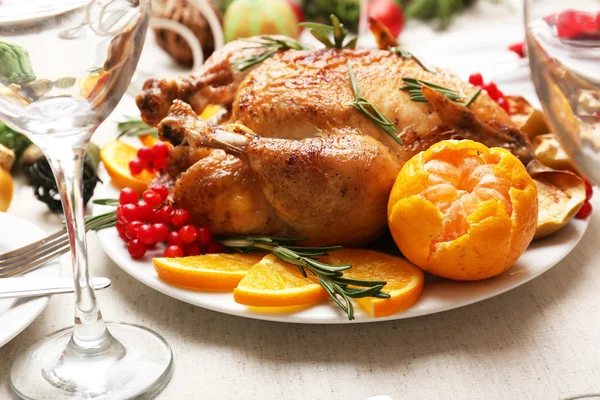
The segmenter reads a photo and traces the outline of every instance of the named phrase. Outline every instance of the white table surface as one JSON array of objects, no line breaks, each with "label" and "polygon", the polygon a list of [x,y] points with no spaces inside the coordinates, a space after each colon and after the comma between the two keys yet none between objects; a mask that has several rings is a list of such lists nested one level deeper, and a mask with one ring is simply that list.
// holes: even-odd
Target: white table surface
[{"label": "white table surface", "polygon": [[[395,399],[556,399],[600,392],[600,259],[598,253],[600,230],[600,197],[592,202],[595,208],[590,227],[579,245],[565,260],[535,280],[498,297],[460,309],[415,319],[369,324],[337,326],[280,324],[229,316],[191,306],[156,292],[130,277],[104,255],[94,235],[89,236],[91,266],[94,275],[109,277],[113,283],[109,289],[97,293],[104,317],[108,320],[136,323],[154,329],[163,335],[173,348],[176,368],[172,380],[158,399],[366,399],[379,394]],[[72,324],[73,295],[54,296],[44,312],[24,332],[0,349],[0,399],[11,398],[8,376],[12,361],[23,350],[48,334]],[[505,26],[508,44],[522,34],[519,12],[505,5],[493,6],[482,0],[481,4],[458,20],[450,31],[475,30],[484,35],[489,26]],[[16,194],[9,212],[36,222],[49,232],[58,229],[59,219],[33,198],[31,188],[18,183]],[[410,25],[403,37],[404,43],[425,52],[439,37],[429,28]],[[94,140],[100,145],[116,136],[113,119],[101,127]],[[150,39],[146,57],[158,68],[169,67],[169,61],[156,52]],[[69,274],[69,265],[63,262],[63,274]]]}]

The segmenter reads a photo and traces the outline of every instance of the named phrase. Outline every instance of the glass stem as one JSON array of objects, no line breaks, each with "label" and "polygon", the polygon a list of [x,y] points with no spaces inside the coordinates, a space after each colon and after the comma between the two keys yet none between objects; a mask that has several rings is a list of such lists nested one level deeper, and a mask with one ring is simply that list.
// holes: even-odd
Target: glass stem
[{"label": "glass stem", "polygon": [[[102,351],[110,345],[111,339],[104,322],[97,302],[88,266],[86,236],[84,212],[84,203],[82,195],[83,172],[87,142],[78,141],[74,143],[52,143],[50,147],[51,151],[44,151],[53,171],[58,187],[62,203],[70,243],[75,289],[75,317],[72,342],[76,346],[89,351]],[[69,140],[58,140],[57,141],[67,142]]]}]

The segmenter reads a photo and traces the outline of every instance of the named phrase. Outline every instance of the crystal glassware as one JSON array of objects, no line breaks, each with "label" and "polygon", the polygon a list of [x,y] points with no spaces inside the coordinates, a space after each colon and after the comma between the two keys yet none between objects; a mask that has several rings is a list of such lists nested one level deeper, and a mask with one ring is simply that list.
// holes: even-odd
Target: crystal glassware
[{"label": "crystal glassware", "polygon": [[578,168],[596,184],[600,183],[600,3],[596,0],[525,0],[525,16],[528,56],[533,80],[551,130],[556,133],[561,143]]},{"label": "crystal glassware", "polygon": [[0,3],[0,120],[28,137],[42,149],[52,168],[59,189],[69,235],[76,292],[74,326],[54,333],[34,345],[18,356],[12,367],[10,379],[12,388],[19,397],[31,399],[116,399],[153,397],[168,383],[173,371],[171,349],[161,336],[144,327],[122,323],[104,323],[93,288],[90,284],[82,196],[82,176],[86,147],[94,131],[116,106],[127,88],[138,61],[148,25],[150,0],[29,0],[26,5],[20,0],[5,0]]}]

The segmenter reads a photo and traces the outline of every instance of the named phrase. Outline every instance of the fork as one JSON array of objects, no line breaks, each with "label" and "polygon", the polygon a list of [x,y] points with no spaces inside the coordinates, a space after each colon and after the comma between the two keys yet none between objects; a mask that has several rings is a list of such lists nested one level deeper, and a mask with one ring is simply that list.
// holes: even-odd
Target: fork
[{"label": "fork", "polygon": [[[59,256],[68,252],[70,248],[68,235],[65,227],[63,229],[38,241],[15,250],[10,251],[0,255],[0,278],[10,277],[30,271]],[[110,226],[116,222],[116,216],[114,212],[110,212],[89,219],[89,221],[86,225],[86,231],[95,230],[102,227]]]}]

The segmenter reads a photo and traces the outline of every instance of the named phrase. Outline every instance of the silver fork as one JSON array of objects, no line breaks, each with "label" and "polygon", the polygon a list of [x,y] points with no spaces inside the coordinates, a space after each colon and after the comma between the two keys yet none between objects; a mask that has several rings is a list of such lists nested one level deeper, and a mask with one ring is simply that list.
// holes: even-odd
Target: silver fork
[{"label": "silver fork", "polygon": [[[38,241],[20,248],[0,255],[0,278],[10,277],[30,271],[59,256],[68,252],[70,248],[68,235],[65,228]],[[93,218],[86,225],[86,231],[94,230],[102,226],[111,224],[116,221],[116,217],[114,213],[107,213]]]}]

